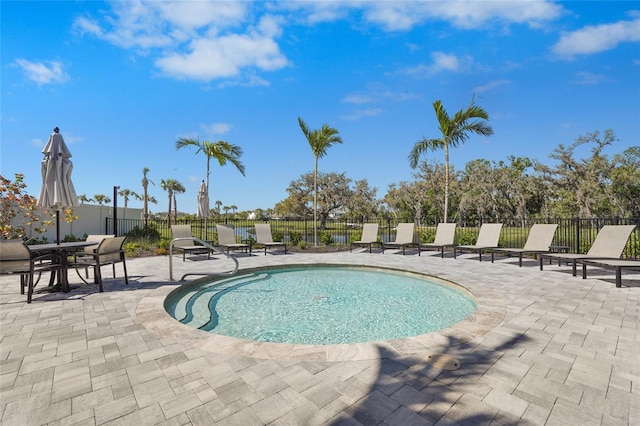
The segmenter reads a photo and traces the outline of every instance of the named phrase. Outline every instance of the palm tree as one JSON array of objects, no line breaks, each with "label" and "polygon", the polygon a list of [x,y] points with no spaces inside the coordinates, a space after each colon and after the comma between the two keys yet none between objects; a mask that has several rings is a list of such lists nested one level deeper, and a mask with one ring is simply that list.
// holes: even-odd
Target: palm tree
[{"label": "palm tree", "polygon": [[325,123],[320,130],[309,130],[305,122],[298,116],[298,123],[311,148],[315,158],[314,181],[314,245],[317,245],[317,193],[318,187],[317,183],[318,165],[318,159],[324,157],[328,148],[334,144],[338,143],[342,143],[342,139],[338,134],[339,132]]},{"label": "palm tree", "polygon": [[83,204],[86,202],[93,202],[94,200],[90,198],[89,198],[84,194],[77,196],[78,200]]},{"label": "palm tree", "polygon": [[145,225],[146,227],[147,223],[149,214],[148,213],[148,204],[149,200],[148,193],[148,184],[150,183],[153,185],[155,185],[153,181],[149,180],[147,177],[147,173],[149,172],[149,168],[145,167],[143,169],[143,177],[142,181],[143,191],[143,214]]},{"label": "palm tree", "polygon": [[464,110],[460,110],[451,118],[444,108],[440,100],[435,101],[433,105],[438,122],[442,137],[435,139],[424,138],[416,143],[412,149],[408,157],[411,167],[416,169],[420,155],[429,150],[445,149],[445,189],[444,212],[444,222],[446,223],[448,219],[449,182],[450,178],[449,173],[450,169],[449,164],[449,147],[456,147],[464,142],[469,137],[469,133],[473,133],[488,137],[494,133],[493,128],[485,122],[489,119],[488,113],[481,107],[477,105],[475,96],[473,96],[470,105]]},{"label": "palm tree", "polygon": [[220,200],[217,200],[215,203],[217,211],[217,213],[219,216],[221,212],[220,209],[223,204]]},{"label": "palm tree", "polygon": [[229,207],[232,211],[232,214],[235,218],[235,211],[236,211],[238,207],[236,205],[232,205]]},{"label": "palm tree", "polygon": [[174,223],[177,223],[177,205],[176,194],[179,193],[184,193],[186,190],[184,186],[181,183],[176,181],[174,185],[173,186],[173,196],[174,216]]},{"label": "palm tree", "polygon": [[184,193],[185,189],[183,185],[178,181],[174,179],[162,179],[160,185],[163,190],[167,191],[168,195],[168,211],[167,216],[169,224],[171,220],[172,199],[174,204],[174,223],[177,223],[177,207],[176,202],[175,193]]},{"label": "palm tree", "polygon": [[130,197],[139,198],[140,198],[138,194],[134,192],[129,189],[123,189],[118,192],[118,195],[122,196],[124,200],[124,217],[126,220],[126,210],[128,206],[128,202],[130,198]]},{"label": "palm tree", "polygon": [[[207,196],[210,200],[209,193],[210,158],[216,159],[221,167],[225,165],[229,162],[234,165],[241,174],[245,177],[245,168],[240,159],[243,153],[241,147],[222,140],[215,142],[204,141],[200,142],[198,138],[180,138],[176,143],[176,150],[189,146],[193,146],[197,148],[195,155],[202,151],[207,156],[206,171],[206,186]],[[205,217],[205,239],[207,239],[207,217]]]},{"label": "palm tree", "polygon": [[94,197],[95,202],[97,202],[100,206],[100,216],[99,221],[102,221],[102,206],[103,204],[107,204],[111,202],[111,199],[107,196],[103,194],[95,194]]}]

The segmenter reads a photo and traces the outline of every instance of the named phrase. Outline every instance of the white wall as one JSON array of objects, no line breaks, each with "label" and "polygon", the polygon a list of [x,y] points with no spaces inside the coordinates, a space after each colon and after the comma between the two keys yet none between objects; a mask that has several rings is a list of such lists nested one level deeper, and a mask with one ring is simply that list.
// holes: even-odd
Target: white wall
[{"label": "white wall", "polygon": [[[113,207],[105,205],[82,204],[77,206],[73,207],[73,212],[79,218],[71,223],[66,223],[62,213],[60,217],[60,236],[63,240],[66,235],[73,235],[80,238],[87,234],[105,234],[105,217],[113,218]],[[118,219],[135,219],[140,220],[142,216],[142,209],[138,208],[126,208],[126,218],[124,207],[118,207],[117,215]],[[38,239],[44,236],[51,242],[55,241],[56,235],[55,219],[53,224],[47,228],[46,232],[42,234],[36,232],[32,232],[27,236]]]}]

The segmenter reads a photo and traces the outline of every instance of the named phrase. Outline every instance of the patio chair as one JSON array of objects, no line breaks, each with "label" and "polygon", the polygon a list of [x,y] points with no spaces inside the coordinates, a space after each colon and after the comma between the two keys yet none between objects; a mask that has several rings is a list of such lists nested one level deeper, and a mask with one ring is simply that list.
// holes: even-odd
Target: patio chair
[{"label": "patio chair", "polygon": [[499,239],[503,223],[485,223],[481,225],[476,244],[472,245],[466,245],[454,246],[454,258],[457,258],[457,251],[463,252],[464,251],[471,251],[478,252],[479,256],[479,261],[482,261],[482,255],[483,251],[492,249],[498,247]]},{"label": "patio chair", "polygon": [[534,224],[531,228],[525,244],[523,248],[495,248],[491,250],[491,262],[494,262],[495,253],[503,254],[508,257],[515,256],[519,256],[519,267],[522,267],[522,262],[523,254],[533,254],[535,255],[550,252],[549,246],[551,246],[558,224]]},{"label": "patio chair", "polygon": [[402,248],[402,254],[405,255],[405,248],[408,246],[415,245],[414,240],[414,223],[400,223],[397,225],[397,229],[395,241],[391,242],[382,242],[381,246],[382,248],[383,255],[386,248]]},{"label": "patio chair", "polygon": [[350,245],[350,253],[354,245],[363,247],[368,246],[370,254],[372,251],[372,246],[375,244],[380,244],[378,241],[378,235],[379,223],[368,223],[363,225],[361,239],[357,241],[352,241]]},{"label": "patio chair", "polygon": [[244,243],[237,243],[234,228],[230,225],[221,224],[217,224],[216,226],[218,237],[218,246],[222,248],[227,250],[227,254],[229,254],[231,250],[242,250],[251,254],[251,245]]},{"label": "patio chair", "polygon": [[446,247],[455,247],[455,238],[457,223],[439,223],[437,227],[434,242],[432,243],[418,244],[418,251],[419,257],[422,250],[439,249],[441,253],[441,257],[444,258],[444,251]]},{"label": "patio chair", "polygon": [[[101,241],[94,253],[90,254],[86,254],[78,258],[77,262],[70,264],[77,269],[92,267],[94,272],[94,283],[99,286],[99,291],[103,293],[103,281],[101,271],[102,266],[112,265],[113,273],[113,277],[116,278],[115,269],[115,264],[122,263],[124,272],[125,282],[128,286],[128,277],[126,265],[124,246],[127,236],[106,238]],[[86,282],[78,272],[81,279]]]},{"label": "patio chair", "polygon": [[[15,240],[0,240],[0,274],[7,275],[16,274],[20,275],[21,294],[25,294],[25,287],[27,287],[27,303],[31,303],[34,289],[39,280],[41,273],[51,271],[52,274],[60,269],[60,265],[55,262],[55,258],[51,253],[32,257],[30,250],[23,240],[17,239]],[[36,274],[38,274],[38,279],[34,279]]]},{"label": "patio chair", "polygon": [[[194,240],[190,239],[191,240],[182,240],[174,241],[173,247],[182,252],[184,262],[187,254],[207,254],[207,258],[210,259],[211,252],[209,248],[199,244],[195,244]],[[193,238],[190,225],[171,225],[172,239],[183,238]]]},{"label": "patio chair", "polygon": [[[94,254],[98,246],[101,241],[107,238],[112,238],[116,235],[110,234],[105,235],[101,234],[89,234],[85,240],[87,242],[94,242],[95,244],[88,246],[86,246],[79,250],[73,253],[74,257],[74,262],[77,262],[79,258],[86,255],[90,256]],[[88,279],[88,268],[86,268],[85,275]]]},{"label": "patio chair", "polygon": [[265,256],[267,253],[267,249],[271,250],[273,248],[279,247],[283,247],[285,255],[287,252],[287,247],[285,242],[279,241],[273,241],[272,233],[271,231],[270,224],[266,223],[264,224],[255,224],[256,238],[256,242],[264,246]]},{"label": "patio chair", "polygon": [[622,269],[636,269],[640,270],[640,260],[624,259],[577,259],[577,263],[582,263],[582,275],[583,279],[587,279],[587,265],[595,266],[605,268],[614,269],[616,274],[615,283],[618,288],[622,287]]},{"label": "patio chair", "polygon": [[573,276],[577,276],[577,261],[603,259],[619,259],[621,256],[631,233],[635,229],[635,225],[605,225],[599,231],[590,249],[586,254],[572,253],[547,253],[539,255],[539,262],[540,270],[543,270],[543,259],[555,259],[561,262],[564,261],[568,264],[572,264],[572,272]]}]

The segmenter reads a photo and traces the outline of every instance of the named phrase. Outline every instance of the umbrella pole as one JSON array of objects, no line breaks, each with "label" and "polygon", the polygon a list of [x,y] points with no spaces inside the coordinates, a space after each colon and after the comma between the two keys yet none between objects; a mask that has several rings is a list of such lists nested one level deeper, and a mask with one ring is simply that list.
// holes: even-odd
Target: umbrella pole
[{"label": "umbrella pole", "polygon": [[56,210],[56,243],[59,244],[60,244],[60,217],[59,219],[60,211],[58,210]]}]

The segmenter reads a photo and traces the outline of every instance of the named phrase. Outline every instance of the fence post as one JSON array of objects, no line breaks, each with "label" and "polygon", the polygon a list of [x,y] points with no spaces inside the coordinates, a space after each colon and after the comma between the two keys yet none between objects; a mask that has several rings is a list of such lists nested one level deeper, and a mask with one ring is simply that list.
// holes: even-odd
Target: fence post
[{"label": "fence post", "polygon": [[574,218],[576,224],[575,229],[576,234],[575,241],[576,246],[575,247],[574,253],[580,253],[580,233],[581,229],[580,225],[580,221],[579,217],[575,217],[575,220]]}]

